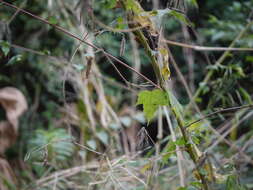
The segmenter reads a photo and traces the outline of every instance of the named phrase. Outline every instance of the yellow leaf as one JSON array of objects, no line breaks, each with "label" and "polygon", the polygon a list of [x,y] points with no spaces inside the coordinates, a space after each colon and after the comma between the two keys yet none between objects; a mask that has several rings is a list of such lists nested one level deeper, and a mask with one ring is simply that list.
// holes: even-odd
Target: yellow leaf
[{"label": "yellow leaf", "polygon": [[171,74],[170,70],[168,66],[168,64],[165,64],[162,69],[162,75],[165,80],[168,80],[169,79]]},{"label": "yellow leaf", "polygon": [[141,169],[140,172],[143,174],[145,174],[146,171],[150,169],[151,169],[152,165],[151,163],[147,163],[149,164],[145,164]]}]

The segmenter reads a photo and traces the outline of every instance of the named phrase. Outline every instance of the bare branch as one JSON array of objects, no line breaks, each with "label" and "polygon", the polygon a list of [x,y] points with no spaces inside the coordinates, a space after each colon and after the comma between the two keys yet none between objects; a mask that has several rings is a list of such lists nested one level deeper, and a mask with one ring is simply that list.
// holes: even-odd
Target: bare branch
[{"label": "bare branch", "polygon": [[235,107],[227,108],[213,112],[204,116],[201,118],[185,126],[185,128],[187,128],[194,124],[199,122],[214,115],[224,112],[234,111],[237,110],[242,109],[249,108],[253,107],[253,105],[242,105],[244,106],[239,106]]}]

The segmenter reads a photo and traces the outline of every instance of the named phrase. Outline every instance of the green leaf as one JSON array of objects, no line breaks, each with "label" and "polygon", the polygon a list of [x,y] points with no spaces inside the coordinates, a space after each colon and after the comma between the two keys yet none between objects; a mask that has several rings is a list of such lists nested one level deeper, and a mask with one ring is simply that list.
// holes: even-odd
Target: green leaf
[{"label": "green leaf", "polygon": [[56,17],[52,16],[48,19],[48,20],[50,24],[54,25],[58,23],[58,21]]},{"label": "green leaf", "polygon": [[247,190],[244,186],[240,184],[238,179],[235,175],[231,175],[229,176],[228,177],[226,183],[226,190]]},{"label": "green leaf", "polygon": [[253,62],[253,56],[246,56],[246,59],[244,59],[248,62]]},{"label": "green leaf", "polygon": [[125,25],[123,17],[118,17],[117,19],[117,23],[116,28],[119,29],[124,29],[126,27],[126,23]]},{"label": "green leaf", "polygon": [[244,99],[247,103],[252,104],[253,102],[249,93],[243,88],[239,88],[239,90]]},{"label": "green leaf", "polygon": [[138,14],[142,12],[144,12],[144,11],[137,1],[135,0],[126,0],[125,5],[127,10],[131,10],[132,11],[136,14]]},{"label": "green leaf", "polygon": [[198,5],[197,0],[187,0],[186,2],[195,7],[198,8]]},{"label": "green leaf", "polygon": [[200,182],[196,181],[192,182],[190,184],[195,187],[200,188],[204,187],[202,186],[204,185]]},{"label": "green leaf", "polygon": [[181,146],[185,145],[186,144],[185,140],[181,137],[182,138],[177,139],[175,142],[176,145]]},{"label": "green leaf", "polygon": [[102,2],[105,8],[110,9],[114,8],[116,6],[117,2],[117,0],[105,0]]},{"label": "green leaf", "polygon": [[172,10],[168,13],[177,19],[178,20],[184,23],[189,26],[193,26],[193,23],[192,23],[186,18],[184,14],[178,12],[173,10]]},{"label": "green leaf", "polygon": [[98,138],[106,145],[108,145],[109,139],[108,134],[106,132],[102,131],[101,131],[97,133]]},{"label": "green leaf", "polygon": [[65,129],[58,129],[52,128],[54,129],[44,130],[40,129],[35,131],[36,135],[29,141],[29,148],[31,151],[27,153],[25,157],[25,161],[26,161],[31,158],[32,161],[42,161],[45,150],[43,147],[46,147],[46,151],[48,151],[48,153],[47,158],[49,162],[56,162],[60,164],[61,164],[65,163],[62,161],[67,161],[72,155],[74,153],[75,147],[71,141],[73,139],[69,135]]},{"label": "green leaf", "polygon": [[169,162],[168,161],[168,160],[171,156],[172,155],[173,155],[176,149],[176,144],[174,142],[170,141],[169,141],[166,146],[163,150],[162,152],[163,154],[163,158],[162,156],[163,163]]},{"label": "green leaf", "polygon": [[7,63],[6,66],[10,66],[18,63],[22,60],[22,55],[15,55],[17,56],[13,56]]},{"label": "green leaf", "polygon": [[48,50],[44,50],[41,52],[45,55],[51,55],[51,52]]},{"label": "green leaf", "polygon": [[94,140],[90,140],[86,142],[88,143],[87,144],[91,149],[96,150],[97,144],[96,146],[96,141]]},{"label": "green leaf", "polygon": [[10,50],[10,46],[9,42],[5,41],[0,41],[1,50],[3,51],[5,57],[6,56],[7,56]]},{"label": "green leaf", "polygon": [[176,190],[188,190],[188,188],[186,187],[180,187]]},{"label": "green leaf", "polygon": [[200,144],[200,139],[196,136],[192,136],[192,140],[196,145]]},{"label": "green leaf", "polygon": [[168,96],[166,92],[158,89],[156,89],[152,91],[143,91],[138,94],[138,98],[136,106],[142,104],[145,117],[147,118],[149,124],[150,121],[153,117],[159,106],[163,106],[168,105],[169,101]]}]

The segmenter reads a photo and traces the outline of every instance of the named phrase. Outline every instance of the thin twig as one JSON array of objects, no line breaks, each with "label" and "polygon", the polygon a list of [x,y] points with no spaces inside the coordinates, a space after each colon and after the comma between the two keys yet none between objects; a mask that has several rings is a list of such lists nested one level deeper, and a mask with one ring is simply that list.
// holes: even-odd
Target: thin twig
[{"label": "thin twig", "polygon": [[195,121],[194,121],[191,123],[185,126],[185,128],[187,128],[196,123],[200,122],[200,121],[210,117],[217,114],[224,112],[233,111],[237,110],[242,109],[253,107],[253,105],[242,105],[244,106],[239,106],[228,108],[227,108],[213,112],[204,116],[201,118]]},{"label": "thin twig", "polygon": [[[213,144],[206,149],[205,152],[209,152],[215,147],[224,139],[225,139],[226,136],[234,129],[238,126],[244,121],[249,118],[253,115],[253,112],[250,112],[240,120],[237,124],[230,128],[225,132],[216,140],[215,140]],[[250,159],[251,161],[251,158]]]},{"label": "thin twig", "polygon": [[118,58],[107,52],[103,49],[98,47],[95,45],[84,40],[83,40],[77,36],[68,31],[61,27],[55,24],[52,24],[48,21],[44,19],[43,18],[33,14],[27,11],[16,6],[6,2],[2,0],[0,0],[0,2],[1,2],[5,5],[13,8],[19,10],[24,13],[46,24],[50,25],[56,29],[62,32],[70,37],[71,37],[84,43],[89,46],[90,46],[99,51],[100,51],[120,64],[121,64],[137,74],[150,83],[157,88],[161,89],[161,87],[149,79],[144,75],[137,71],[133,68],[120,60]]},{"label": "thin twig", "polygon": [[[185,185],[185,178],[184,173],[185,173],[182,165],[183,157],[182,151],[178,145],[176,145],[176,149],[177,159],[179,174],[180,179],[180,183],[181,187],[184,187]],[[171,134],[172,140],[174,142],[176,142],[177,138],[176,140],[176,135],[172,125],[168,110],[166,106],[163,107],[163,108],[167,121]]]},{"label": "thin twig", "polygon": [[[252,21],[248,23],[243,30],[241,30],[239,34],[237,36],[231,43],[229,46],[229,48],[233,48],[236,42],[243,37],[243,36],[246,32],[251,26],[253,23],[253,21]],[[189,110],[193,102],[198,98],[201,93],[202,89],[202,87],[199,87],[196,91],[193,97],[188,105],[185,110]],[[228,48],[216,62],[215,65],[220,65],[227,57],[232,50],[229,49]],[[203,83],[207,83],[210,80],[214,73],[214,70],[210,70],[205,77],[203,81]]]},{"label": "thin twig", "polygon": [[225,47],[210,47],[194,45],[187,44],[185,43],[177,42],[169,40],[161,40],[164,42],[168,44],[177,46],[185,48],[189,48],[197,51],[253,51],[253,48],[241,48]]}]

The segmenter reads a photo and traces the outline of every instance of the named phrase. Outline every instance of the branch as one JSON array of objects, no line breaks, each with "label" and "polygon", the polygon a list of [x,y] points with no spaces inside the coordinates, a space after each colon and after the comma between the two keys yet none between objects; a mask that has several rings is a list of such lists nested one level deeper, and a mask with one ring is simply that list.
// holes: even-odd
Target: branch
[{"label": "branch", "polygon": [[60,31],[72,38],[73,38],[99,51],[103,52],[103,54],[109,57],[120,64],[126,67],[132,71],[136,73],[144,79],[150,83],[154,86],[160,89],[162,88],[149,79],[144,75],[139,72],[130,66],[120,60],[111,54],[107,52],[103,49],[98,47],[97,46],[82,39],[75,35],[63,28],[55,24],[51,24],[50,22],[45,19],[42,18],[27,11],[16,6],[6,2],[2,0],[0,0],[0,4],[1,3],[7,6],[18,10],[23,13],[28,15],[46,24],[50,25],[59,31]]},{"label": "branch", "polygon": [[[235,43],[240,39],[241,39],[248,29],[253,25],[253,21],[252,21],[248,23],[244,29],[240,31],[240,32],[237,36],[231,43],[229,47],[230,48],[234,47]],[[199,87],[196,91],[193,97],[188,105],[185,110],[188,111],[191,106],[193,101],[194,101],[198,98],[202,91],[202,87]],[[214,65],[217,65],[222,64],[222,63],[227,57],[231,51],[232,50],[226,50],[222,55],[216,62]],[[206,75],[203,81],[205,83],[206,83],[210,80],[214,73],[214,70],[210,70]]]},{"label": "branch", "polygon": [[241,109],[249,108],[253,107],[253,105],[242,105],[244,106],[239,106],[235,107],[227,108],[213,112],[204,116],[201,118],[195,121],[194,121],[191,123],[185,126],[185,128],[187,128],[196,123],[200,122],[200,121],[210,117],[217,114],[225,112],[233,111]]},{"label": "branch", "polygon": [[253,48],[241,48],[225,47],[210,47],[194,45],[187,44],[185,43],[177,42],[169,40],[161,40],[164,42],[168,44],[177,46],[185,48],[189,48],[197,51],[253,51]]}]

